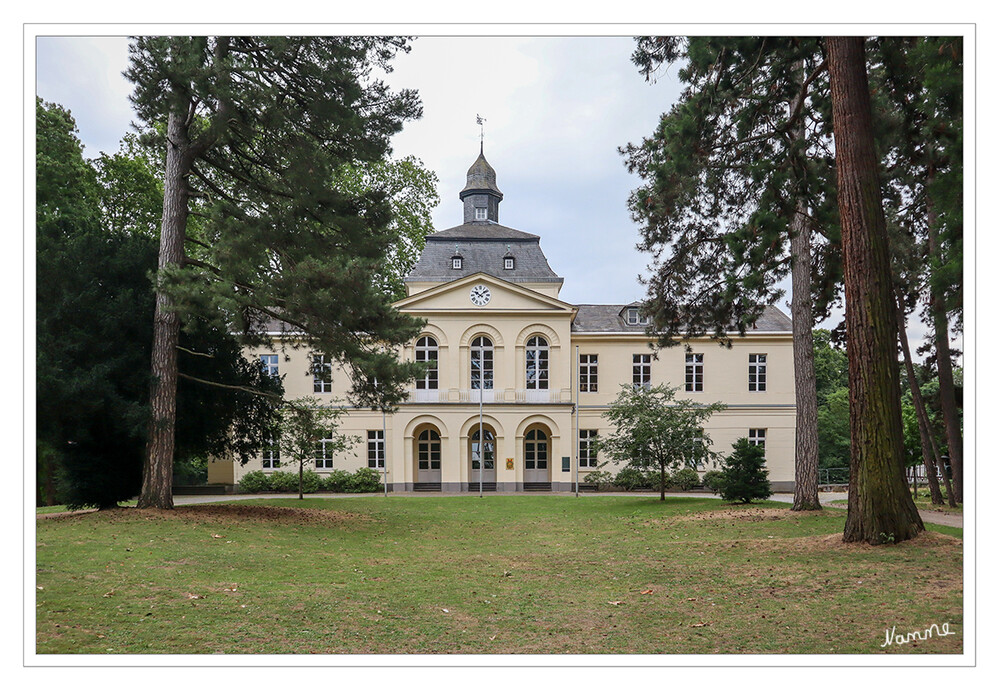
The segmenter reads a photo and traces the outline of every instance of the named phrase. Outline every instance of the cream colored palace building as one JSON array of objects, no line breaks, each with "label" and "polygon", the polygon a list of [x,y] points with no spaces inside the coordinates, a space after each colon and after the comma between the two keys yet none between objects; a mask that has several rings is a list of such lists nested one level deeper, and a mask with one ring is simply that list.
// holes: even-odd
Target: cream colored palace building
[{"label": "cream colored palace building", "polygon": [[[771,306],[753,328],[727,349],[706,338],[654,353],[636,302],[629,305],[568,304],[558,298],[564,281],[550,268],[537,236],[498,224],[498,206],[503,197],[496,184],[496,173],[481,154],[468,171],[467,184],[459,195],[463,203],[464,223],[428,236],[423,254],[406,280],[407,297],[394,304],[400,311],[428,321],[421,335],[400,353],[403,358],[432,363],[426,376],[413,385],[407,402],[390,414],[353,407],[341,420],[340,431],[360,439],[353,454],[334,456],[317,448],[314,470],[323,475],[333,469],[376,468],[394,491],[478,492],[480,480],[487,491],[569,490],[606,459],[592,450],[592,439],[612,431],[604,415],[624,384],[638,386],[668,384],[681,389],[678,394],[704,403],[723,402],[728,408],[713,415],[704,428],[715,450],[727,454],[735,440],[743,436],[763,445],[774,490],[792,490],[794,475],[795,402],[790,318]],[[278,348],[248,352],[273,374],[283,376],[288,398],[312,396],[342,405],[351,384],[346,372],[333,363],[324,377],[310,373],[310,351]],[[243,466],[233,462],[211,462],[209,482],[232,484],[252,470],[275,471],[281,464],[273,449]],[[610,464],[602,469],[616,472],[620,467]]]}]

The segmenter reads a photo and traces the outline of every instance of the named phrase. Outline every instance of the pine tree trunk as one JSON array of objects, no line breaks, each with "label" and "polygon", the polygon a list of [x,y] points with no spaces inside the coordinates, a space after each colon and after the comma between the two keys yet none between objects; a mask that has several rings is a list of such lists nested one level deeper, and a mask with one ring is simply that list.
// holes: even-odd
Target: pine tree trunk
[{"label": "pine tree trunk", "polygon": [[906,486],[897,360],[895,309],[885,221],[882,206],[864,50],[863,37],[834,37],[825,40],[830,76],[839,206],[842,230],[851,426],[851,468],[844,542],[895,543],[915,537],[924,527]]},{"label": "pine tree trunk", "polygon": [[795,458],[795,486],[792,510],[821,510],[818,494],[819,473],[817,415],[817,400],[812,329],[813,324],[811,292],[811,256],[810,252],[811,226],[804,203],[799,202],[791,225],[792,285],[791,311],[793,338],[793,355],[795,371],[796,413]]},{"label": "pine tree trunk", "polygon": [[[179,317],[171,308],[171,299],[158,288],[156,295],[152,357],[152,375],[150,401],[151,411],[141,492],[137,504],[139,508],[173,509],[172,478],[175,437],[177,374],[177,351],[180,323]],[[175,108],[169,115],[167,133],[167,151],[164,181],[164,200],[158,265],[160,269],[181,264],[183,260],[188,206],[186,179],[190,166],[188,134],[184,122],[186,110]]]},{"label": "pine tree trunk", "polygon": [[[939,250],[936,232],[937,215],[930,199],[928,205],[928,248],[930,255],[931,274],[929,283],[930,291],[930,313],[933,321],[941,410],[944,421],[950,458],[954,497],[956,502],[963,503],[963,445],[960,420],[958,418],[950,355],[949,324],[943,299],[932,274],[935,263],[939,258]],[[927,184],[932,183],[933,172],[932,165],[928,174]]]},{"label": "pine tree trunk", "polygon": [[[939,463],[939,456],[930,431],[929,422],[922,395],[915,377],[915,373],[905,327],[905,321],[903,305],[900,292],[896,287],[897,319],[899,341],[905,365],[914,407],[916,411],[924,464],[933,504],[942,505],[943,501],[938,482],[936,468]],[[953,493],[948,483],[948,496],[953,506]]]}]

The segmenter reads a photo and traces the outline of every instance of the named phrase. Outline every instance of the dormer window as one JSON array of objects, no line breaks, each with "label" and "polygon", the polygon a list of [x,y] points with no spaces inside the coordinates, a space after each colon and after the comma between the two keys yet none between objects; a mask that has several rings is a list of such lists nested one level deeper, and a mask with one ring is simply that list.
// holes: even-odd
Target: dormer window
[{"label": "dormer window", "polygon": [[503,266],[505,270],[511,270],[515,268],[515,261],[513,257],[505,257]]},{"label": "dormer window", "polygon": [[474,217],[476,221],[487,220],[487,209],[484,207],[477,207],[474,209],[475,215]]},{"label": "dormer window", "polygon": [[628,308],[626,317],[628,325],[639,325],[646,326],[650,324],[650,317],[640,315],[638,308]]},{"label": "dormer window", "polygon": [[453,270],[462,270],[462,256],[453,256],[451,260]]}]

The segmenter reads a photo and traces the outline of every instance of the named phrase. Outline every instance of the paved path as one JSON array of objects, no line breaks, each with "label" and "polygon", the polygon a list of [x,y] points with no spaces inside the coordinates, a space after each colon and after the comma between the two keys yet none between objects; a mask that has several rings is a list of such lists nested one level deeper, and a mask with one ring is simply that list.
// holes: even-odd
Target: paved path
[{"label": "paved path", "polygon": [[[246,494],[228,495],[187,495],[174,497],[174,505],[187,505],[253,499],[283,497],[275,494]],[[920,510],[919,514],[923,521],[934,524],[963,528],[963,514]],[[820,492],[819,497],[821,505],[835,509],[845,509],[846,505],[830,505],[834,501],[847,499],[847,492]],[[380,492],[369,494],[310,494],[311,497],[367,499],[384,496]],[[658,493],[633,492],[601,492],[597,494],[584,492],[579,495],[584,498],[591,496],[658,496]],[[468,496],[468,493],[411,493],[393,492],[394,495],[441,497],[450,497]],[[771,495],[771,500],[788,503],[793,503],[793,495],[785,493]],[[704,493],[667,493],[666,497],[687,497],[709,495]],[[38,519],[70,514],[64,512],[60,513],[37,514]],[[571,496],[567,492],[552,495]],[[282,496],[290,499],[291,494]]]}]

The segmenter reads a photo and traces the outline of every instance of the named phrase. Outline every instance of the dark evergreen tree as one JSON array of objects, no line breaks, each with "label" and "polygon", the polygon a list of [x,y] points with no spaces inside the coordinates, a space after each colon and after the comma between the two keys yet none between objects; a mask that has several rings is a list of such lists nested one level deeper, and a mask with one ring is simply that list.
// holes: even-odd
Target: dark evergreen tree
[{"label": "dark evergreen tree", "polygon": [[[676,344],[679,339],[708,334],[728,345],[733,329],[744,335],[766,307],[783,296],[777,283],[791,274],[797,414],[794,509],[818,509],[818,446],[811,335],[816,313],[826,313],[839,277],[837,234],[827,120],[820,115],[827,109],[828,85],[820,43],[815,39],[770,37],[686,38],[640,38],[633,60],[648,77],[663,61],[679,65],[679,77],[687,86],[679,102],[662,119],[656,133],[639,145],[624,148],[630,170],[638,172],[647,183],[634,192],[629,203],[634,217],[643,227],[640,249],[653,255],[647,307],[661,346]],[[819,231],[832,241],[820,244],[810,239]]]},{"label": "dark evergreen tree", "polygon": [[[344,166],[364,166],[386,156],[389,137],[421,111],[414,91],[391,92],[376,76],[399,50],[409,50],[405,39],[369,37],[234,37],[144,37],[133,40],[128,78],[136,85],[132,100],[140,119],[165,137],[164,197],[152,361],[151,419],[140,506],[171,508],[171,470],[174,454],[177,373],[176,350],[181,319],[195,314],[213,321],[220,330],[241,332],[246,343],[263,341],[265,328],[285,327],[300,334],[297,344],[323,352],[350,367],[355,385],[351,396],[357,404],[395,404],[405,395],[401,384],[416,375],[416,365],[399,363],[392,348],[415,337],[420,323],[393,310],[381,276],[392,237],[386,194],[378,189],[357,190],[331,184]],[[204,218],[196,232],[187,221],[193,213]]]},{"label": "dark evergreen tree", "polygon": [[719,493],[724,500],[748,503],[754,500],[765,500],[772,494],[771,490],[763,447],[750,443],[747,438],[740,438],[733,445],[734,452],[722,461],[721,476],[716,480]]}]

